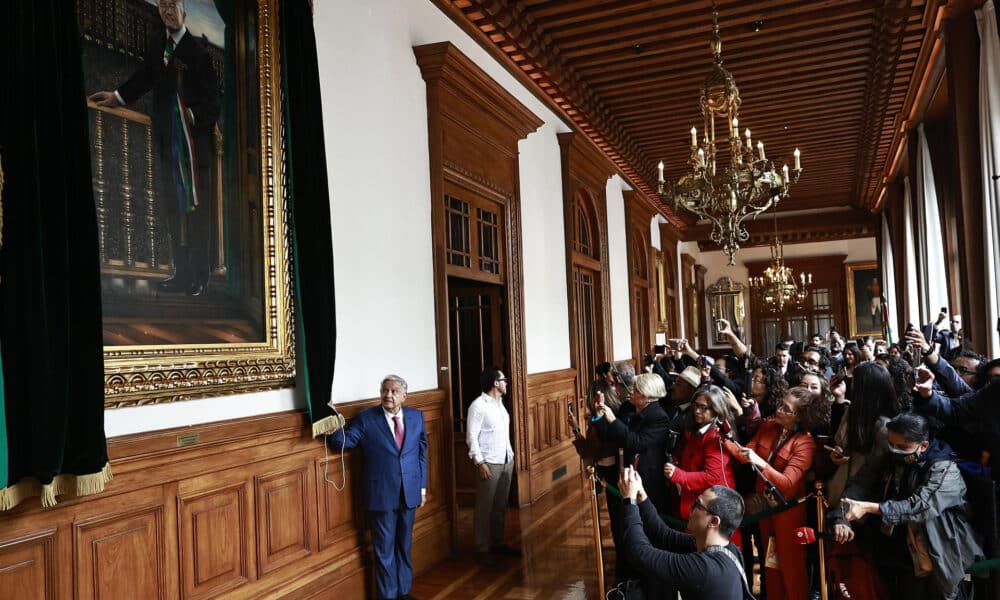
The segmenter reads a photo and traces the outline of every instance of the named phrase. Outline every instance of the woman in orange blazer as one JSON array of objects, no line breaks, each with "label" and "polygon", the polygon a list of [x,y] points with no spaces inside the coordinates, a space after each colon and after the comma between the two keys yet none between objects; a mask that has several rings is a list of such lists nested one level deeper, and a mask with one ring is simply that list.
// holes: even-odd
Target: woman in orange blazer
[{"label": "woman in orange blazer", "polygon": [[[773,484],[786,500],[791,501],[806,494],[805,474],[812,466],[817,445],[809,432],[829,421],[829,401],[803,388],[792,388],[786,394],[777,408],[775,415],[762,423],[751,441],[744,448],[732,442],[726,442],[727,449],[740,461],[754,466]],[[793,530],[806,525],[806,506],[804,504],[760,521],[762,538],[766,540],[767,554],[764,573],[768,600],[799,600],[808,597],[808,577],[806,569],[806,546],[795,544]],[[748,501],[747,514],[757,512],[766,507],[763,503]],[[759,477],[756,486],[757,494],[762,495],[768,488]]]}]

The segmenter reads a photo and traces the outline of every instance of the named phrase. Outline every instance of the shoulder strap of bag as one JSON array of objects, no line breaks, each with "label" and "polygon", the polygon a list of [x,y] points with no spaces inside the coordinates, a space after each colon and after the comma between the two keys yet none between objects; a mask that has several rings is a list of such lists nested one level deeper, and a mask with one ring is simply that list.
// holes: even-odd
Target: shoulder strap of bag
[{"label": "shoulder strap of bag", "polygon": [[704,551],[707,553],[720,553],[727,557],[736,567],[741,576],[743,586],[744,598],[747,600],[756,600],[750,589],[744,568],[742,562],[737,558],[733,552],[726,547],[720,546],[707,546]]}]

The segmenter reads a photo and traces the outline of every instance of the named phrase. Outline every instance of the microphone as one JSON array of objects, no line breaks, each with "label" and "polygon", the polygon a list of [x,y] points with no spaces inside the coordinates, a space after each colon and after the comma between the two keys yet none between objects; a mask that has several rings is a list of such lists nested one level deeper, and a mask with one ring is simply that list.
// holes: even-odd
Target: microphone
[{"label": "microphone", "polygon": [[819,539],[835,541],[836,537],[834,533],[825,531],[821,532],[809,527],[798,527],[793,530],[793,540],[796,544],[803,545],[807,545],[815,542]]},{"label": "microphone", "polygon": [[774,501],[783,506],[788,504],[787,501],[777,488],[763,473],[759,468],[752,464],[751,465],[753,471],[757,474],[767,487],[768,489],[766,493]]},{"label": "microphone", "polygon": [[716,424],[723,438],[732,439],[732,429],[730,424],[727,419],[719,419]]}]

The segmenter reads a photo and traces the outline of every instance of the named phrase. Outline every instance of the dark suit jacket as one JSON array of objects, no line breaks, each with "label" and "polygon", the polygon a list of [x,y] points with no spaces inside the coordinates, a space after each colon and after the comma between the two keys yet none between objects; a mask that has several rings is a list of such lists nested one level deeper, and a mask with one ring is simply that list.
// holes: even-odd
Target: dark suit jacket
[{"label": "dark suit jacket", "polygon": [[140,66],[127,81],[118,88],[118,92],[126,104],[131,104],[148,92],[153,92],[153,109],[151,117],[161,158],[169,157],[172,141],[171,113],[175,95],[178,91],[185,107],[192,111],[195,121],[191,129],[195,147],[196,167],[210,167],[213,159],[212,144],[212,133],[220,113],[220,100],[217,80],[210,56],[202,41],[194,37],[189,29],[177,45],[168,64],[164,66],[162,59],[167,38],[165,29],[160,26],[149,33],[149,45]]},{"label": "dark suit jacket", "polygon": [[600,437],[624,449],[624,458],[627,465],[632,465],[634,457],[639,456],[638,470],[650,499],[660,510],[666,511],[668,499],[667,482],[663,474],[663,467],[665,460],[665,444],[670,420],[658,401],[653,401],[640,413],[630,413],[622,410],[622,417],[609,424],[606,419],[600,419],[594,423]]},{"label": "dark suit jacket", "polygon": [[407,508],[417,508],[421,502],[421,488],[427,487],[427,439],[422,411],[406,407],[402,408],[405,435],[402,449],[397,448],[393,434],[388,425],[381,405],[360,412],[345,430],[338,430],[329,436],[329,446],[338,451],[343,443],[346,448],[361,447],[365,458],[365,477],[366,506],[369,511],[385,511],[398,510],[403,504]]}]

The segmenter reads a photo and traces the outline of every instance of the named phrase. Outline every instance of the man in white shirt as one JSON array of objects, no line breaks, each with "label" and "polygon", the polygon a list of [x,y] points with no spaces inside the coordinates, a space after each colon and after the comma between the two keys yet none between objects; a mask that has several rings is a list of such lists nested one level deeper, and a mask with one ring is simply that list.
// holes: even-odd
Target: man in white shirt
[{"label": "man in white shirt", "polygon": [[519,555],[519,551],[504,544],[504,530],[506,509],[513,472],[513,453],[509,432],[510,417],[503,404],[503,396],[508,391],[508,379],[498,368],[490,368],[483,373],[481,379],[482,394],[470,405],[467,418],[467,440],[470,457],[476,466],[479,479],[477,487],[474,523],[476,549],[480,562],[488,565],[493,563],[491,551],[498,554]]}]

